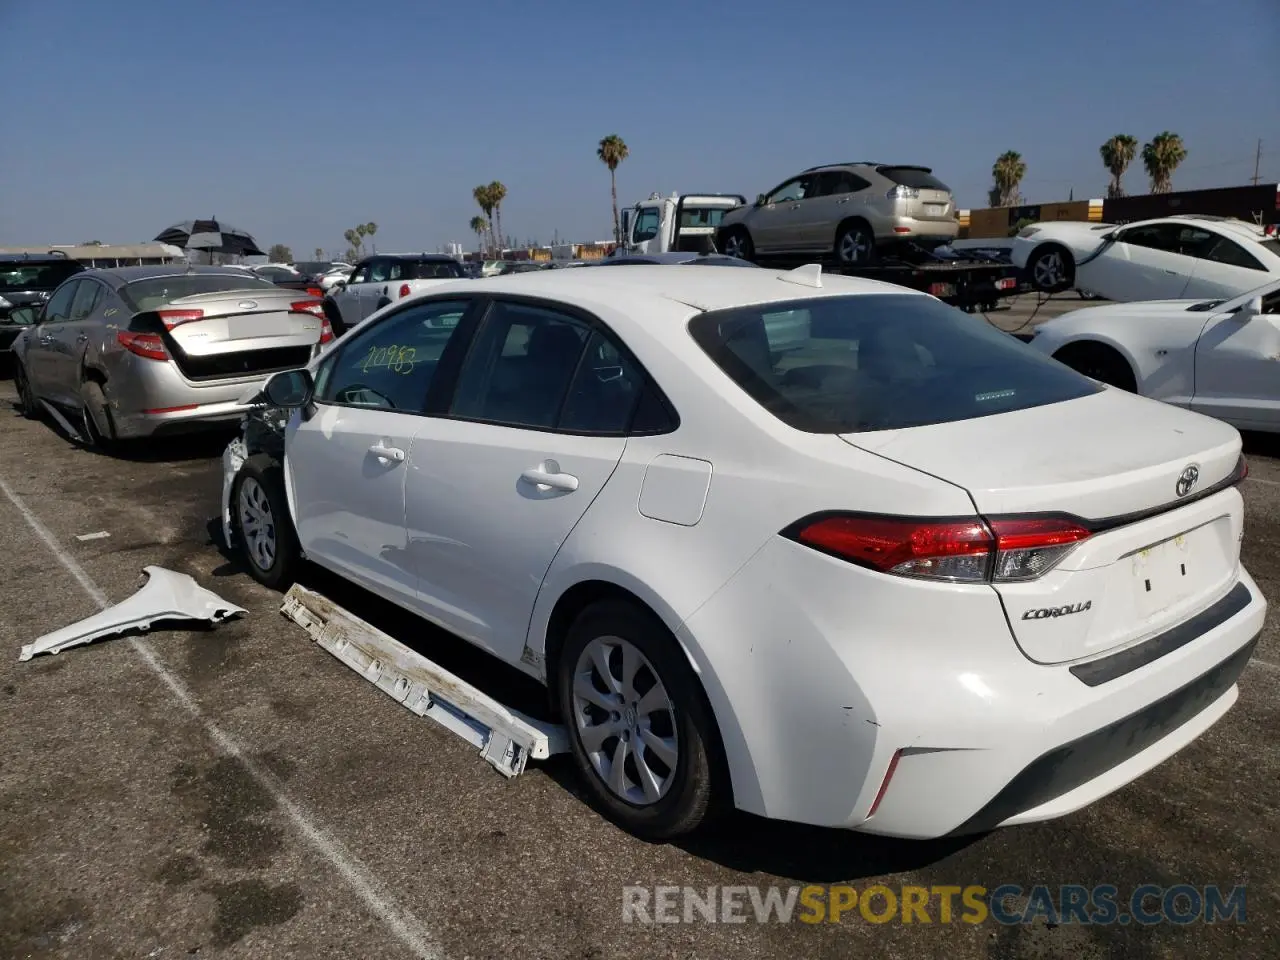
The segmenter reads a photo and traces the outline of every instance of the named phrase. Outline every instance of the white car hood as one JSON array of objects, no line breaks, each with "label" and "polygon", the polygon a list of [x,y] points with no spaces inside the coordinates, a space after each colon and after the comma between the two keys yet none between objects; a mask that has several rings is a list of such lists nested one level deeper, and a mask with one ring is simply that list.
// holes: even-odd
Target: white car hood
[{"label": "white car hood", "polygon": [[845,442],[964,487],[981,513],[1066,512],[1087,519],[1102,519],[1144,512],[1173,502],[1178,475],[1190,464],[1198,465],[1200,490],[1231,476],[1241,453],[1239,432],[1223,422],[1112,388],[1108,388],[1083,398],[969,420],[895,430],[843,435]]}]

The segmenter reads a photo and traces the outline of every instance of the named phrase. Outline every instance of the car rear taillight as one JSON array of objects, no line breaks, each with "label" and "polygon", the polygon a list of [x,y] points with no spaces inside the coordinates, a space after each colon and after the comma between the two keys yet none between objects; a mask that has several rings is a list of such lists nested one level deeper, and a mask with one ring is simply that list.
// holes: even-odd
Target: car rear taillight
[{"label": "car rear taillight", "polygon": [[333,341],[335,338],[330,322],[327,318],[322,320],[321,333],[319,343],[322,345]]},{"label": "car rear taillight", "polygon": [[316,299],[311,300],[298,301],[290,304],[290,311],[297,313],[307,313],[324,319],[325,315],[322,300]]},{"label": "car rear taillight", "polygon": [[399,289],[399,298],[407,297],[410,293],[410,286],[406,283],[401,285]]},{"label": "car rear taillight", "polygon": [[199,309],[188,309],[184,310],[158,310],[157,314],[168,331],[184,323],[202,320],[204,316],[204,311]]},{"label": "car rear taillight", "polygon": [[167,350],[160,335],[151,333],[138,333],[127,331],[118,331],[117,336],[118,343],[133,354],[149,359],[164,361],[168,359]]},{"label": "car rear taillight", "polygon": [[863,567],[899,576],[959,582],[1010,582],[1037,579],[1058,564],[1076,544],[1090,536],[1090,531],[1071,518],[1045,517],[993,518],[923,519],[851,514],[835,514],[801,522],[782,533],[790,539]]},{"label": "car rear taillight", "polygon": [[891,189],[886,193],[886,197],[891,200],[906,199],[918,199],[920,195],[918,188],[911,187],[900,184]]},{"label": "car rear taillight", "polygon": [[994,518],[987,521],[996,539],[996,549],[992,579],[997,582],[1016,582],[1036,579],[1056,566],[1077,544],[1091,536],[1090,531],[1069,518],[1045,517]]},{"label": "car rear taillight", "polygon": [[323,288],[316,286],[308,286],[305,291],[312,297],[323,297],[324,293]]}]

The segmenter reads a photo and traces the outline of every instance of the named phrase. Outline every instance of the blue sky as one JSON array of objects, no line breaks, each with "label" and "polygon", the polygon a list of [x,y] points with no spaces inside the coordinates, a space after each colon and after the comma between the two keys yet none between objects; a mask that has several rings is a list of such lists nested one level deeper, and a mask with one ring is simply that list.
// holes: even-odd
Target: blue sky
[{"label": "blue sky", "polygon": [[[508,186],[502,226],[517,238],[595,240],[610,234],[609,179],[593,152],[600,137],[618,132],[632,149],[618,173],[620,203],[657,191],[715,190],[755,195],[807,166],[852,158],[927,164],[953,186],[961,206],[984,206],[993,158],[1006,149],[1019,150],[1030,168],[1022,191],[1030,202],[1103,196],[1106,180],[1096,147],[1111,134],[1128,131],[1144,141],[1165,128],[1182,134],[1189,152],[1174,188],[1240,184],[1252,176],[1255,143],[1263,139],[1262,177],[1280,181],[1280,0],[1027,0],[767,3],[760,0],[615,3],[566,0],[448,4],[435,0],[214,2],[0,0],[8,108],[0,141],[0,244],[148,240],[172,221],[213,215],[250,230],[262,245],[286,242],[301,259],[318,247],[340,252],[345,228],[373,219],[381,250],[431,249],[449,240],[471,242],[472,187],[497,178]],[[1145,189],[1139,163],[1125,181],[1132,193]]]}]

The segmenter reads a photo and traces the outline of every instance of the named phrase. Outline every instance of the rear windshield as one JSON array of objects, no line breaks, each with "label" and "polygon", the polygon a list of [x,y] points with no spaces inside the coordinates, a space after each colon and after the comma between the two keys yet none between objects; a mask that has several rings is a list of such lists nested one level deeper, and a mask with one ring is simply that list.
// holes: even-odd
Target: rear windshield
[{"label": "rear windshield", "polygon": [[436,279],[459,278],[464,276],[460,263],[452,260],[443,260],[441,261],[415,261],[410,268],[413,279]]},{"label": "rear windshield", "polygon": [[927,189],[940,190],[950,192],[950,188],[944,183],[931,174],[918,168],[906,167],[881,166],[876,169],[879,173],[897,184],[909,187]]},{"label": "rear windshield", "polygon": [[1102,387],[979,319],[925,296],[908,294],[875,294],[801,300],[701,314],[689,323],[692,337],[721,369],[763,407],[794,428],[813,433],[842,433],[886,430],[965,420],[1085,397]]},{"label": "rear windshield", "polygon": [[82,265],[74,260],[39,263],[22,263],[18,262],[0,263],[0,291],[51,290],[68,278],[84,269]]},{"label": "rear windshield", "polygon": [[136,312],[154,310],[177,299],[201,294],[243,290],[274,289],[274,284],[250,274],[225,275],[195,274],[143,279],[126,284],[119,291],[122,298]]},{"label": "rear windshield", "polygon": [[293,264],[293,266],[299,273],[307,275],[317,275],[326,273],[336,265],[331,262],[319,261],[305,261]]}]

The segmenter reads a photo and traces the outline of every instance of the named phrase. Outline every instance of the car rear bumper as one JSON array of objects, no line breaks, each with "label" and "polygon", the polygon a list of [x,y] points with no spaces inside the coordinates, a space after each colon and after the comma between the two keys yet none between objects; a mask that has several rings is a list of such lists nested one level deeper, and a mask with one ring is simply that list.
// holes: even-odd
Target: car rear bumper
[{"label": "car rear bumper", "polygon": [[1133,780],[1198,737],[1229,708],[1238,694],[1234,684],[1262,627],[1267,602],[1246,572],[1239,577],[1248,599],[1231,614],[1192,639],[1091,685],[1071,670],[1081,663],[1041,665],[1021,655],[990,587],[938,585],[875,574],[780,539],[764,548],[725,588],[689,618],[679,635],[698,669],[720,725],[738,807],[763,816],[900,837],[929,838],[1057,817],[1081,808]]},{"label": "car rear bumper", "polygon": [[117,439],[130,439],[189,432],[204,429],[216,429],[235,425],[244,414],[251,410],[252,406],[229,401],[225,401],[150,412],[117,416],[114,421]]},{"label": "car rear bumper", "polygon": [[266,380],[269,375],[265,374],[207,383],[194,384],[184,379],[170,361],[158,362],[128,355],[119,359],[121,363],[108,374],[105,390],[117,439],[128,439],[182,432],[234,424],[252,407],[240,401],[251,387]]},{"label": "car rear bumper", "polygon": [[938,220],[927,220],[910,217],[894,217],[888,224],[888,229],[877,239],[886,240],[924,239],[953,240],[959,235],[959,221],[954,219]]}]

